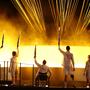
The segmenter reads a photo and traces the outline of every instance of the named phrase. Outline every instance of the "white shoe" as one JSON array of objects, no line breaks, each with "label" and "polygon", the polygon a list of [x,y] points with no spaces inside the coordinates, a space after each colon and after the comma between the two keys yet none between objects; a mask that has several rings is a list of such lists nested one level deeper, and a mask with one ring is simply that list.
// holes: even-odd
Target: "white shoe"
[{"label": "white shoe", "polygon": [[64,88],[67,88],[67,86],[64,86]]},{"label": "white shoe", "polygon": [[67,88],[67,83],[65,83],[64,86],[64,88]]},{"label": "white shoe", "polygon": [[88,84],[86,87],[87,88],[89,88]]}]

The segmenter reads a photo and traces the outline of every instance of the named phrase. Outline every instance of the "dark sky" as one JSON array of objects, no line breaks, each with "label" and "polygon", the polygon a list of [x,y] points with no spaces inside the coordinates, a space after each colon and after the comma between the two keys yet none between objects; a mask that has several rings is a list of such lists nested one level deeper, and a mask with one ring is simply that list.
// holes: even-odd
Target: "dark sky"
[{"label": "dark sky", "polygon": [[[10,0],[0,0],[0,10],[1,12],[4,11],[7,13],[7,16],[12,17],[17,17],[19,14],[15,7],[13,5]],[[49,23],[52,22],[53,22],[53,20],[51,16],[51,13],[49,12],[51,12],[49,7],[47,6],[50,5],[46,2],[49,0],[41,0],[42,6],[44,13],[43,11],[45,18],[45,22]],[[48,9],[47,10],[47,8],[48,8]],[[46,13],[46,11],[47,11],[47,12]]]},{"label": "dark sky", "polygon": [[15,16],[19,13],[18,12],[11,2],[10,0],[0,0],[0,10],[3,11],[7,12],[7,15],[14,16]]}]

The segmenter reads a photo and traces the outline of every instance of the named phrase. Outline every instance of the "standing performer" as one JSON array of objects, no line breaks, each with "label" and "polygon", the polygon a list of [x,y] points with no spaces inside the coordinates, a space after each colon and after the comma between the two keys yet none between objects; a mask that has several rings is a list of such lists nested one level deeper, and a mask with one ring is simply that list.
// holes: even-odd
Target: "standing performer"
[{"label": "standing performer", "polygon": [[63,64],[65,77],[64,80],[64,85],[66,89],[67,85],[67,81],[69,74],[70,76],[74,82],[74,76],[73,71],[75,71],[74,62],[73,55],[70,51],[70,46],[66,46],[66,50],[68,50],[66,52],[61,49],[60,46],[60,27],[58,31],[59,32],[58,35],[59,39],[58,40],[58,47],[59,51],[63,54],[64,58],[64,60]]},{"label": "standing performer", "polygon": [[17,79],[18,66],[17,65],[17,55],[16,51],[13,51],[12,53],[12,57],[10,61],[10,66],[9,70],[11,74],[12,78],[12,84],[15,85],[16,85]]},{"label": "standing performer", "polygon": [[9,70],[11,73],[13,85],[16,85],[17,84],[17,80],[18,70],[18,64],[17,60],[18,62],[17,58],[19,55],[19,44],[20,40],[19,42],[20,37],[19,35],[17,42],[17,52],[15,51],[12,52],[12,57],[10,61],[10,69]]},{"label": "standing performer", "polygon": [[90,88],[90,55],[88,55],[88,61],[87,59],[84,71],[84,75],[86,75],[87,87],[89,86]]}]

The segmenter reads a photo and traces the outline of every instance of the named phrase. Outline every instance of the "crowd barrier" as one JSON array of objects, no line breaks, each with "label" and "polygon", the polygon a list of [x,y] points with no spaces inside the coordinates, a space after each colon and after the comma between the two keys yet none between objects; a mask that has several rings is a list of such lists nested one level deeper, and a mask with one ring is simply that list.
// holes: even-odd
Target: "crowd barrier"
[{"label": "crowd barrier", "polygon": [[[11,73],[9,71],[10,65],[10,61],[0,61],[0,84],[3,85],[7,84],[10,85],[12,84],[12,80]],[[18,63],[18,72],[17,76],[18,80],[17,78],[18,82],[17,85],[20,85],[18,86],[22,85],[22,78],[23,74],[24,74],[26,73],[23,73],[23,68],[24,70],[28,68],[23,67],[23,65],[26,66],[30,67],[30,71],[32,72],[28,73],[25,74],[31,74],[30,75],[31,78],[27,78],[29,79],[33,79],[31,80],[30,80],[30,84],[28,85],[34,86],[34,64],[20,63],[22,62]],[[23,83],[23,86],[25,84],[26,86],[27,83]],[[26,75],[26,76],[27,76],[28,75]]]}]

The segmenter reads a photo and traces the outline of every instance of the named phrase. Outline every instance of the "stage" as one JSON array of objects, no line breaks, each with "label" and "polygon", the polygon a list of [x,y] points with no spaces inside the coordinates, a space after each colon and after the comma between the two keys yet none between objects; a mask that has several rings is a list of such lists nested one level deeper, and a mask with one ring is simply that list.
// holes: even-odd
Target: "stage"
[{"label": "stage", "polygon": [[[64,83],[65,82],[61,81],[58,86],[52,85],[54,86],[51,85],[44,87],[39,86],[37,87],[33,85],[29,85],[25,84],[21,85],[17,84],[19,85],[12,85],[12,82],[10,81],[3,81],[1,82],[0,83],[0,88],[16,88],[14,89],[21,88],[28,88],[26,89],[33,88],[64,88]],[[86,83],[85,81],[77,81],[71,82],[73,81],[68,81],[67,89],[68,88],[87,88]]]}]

